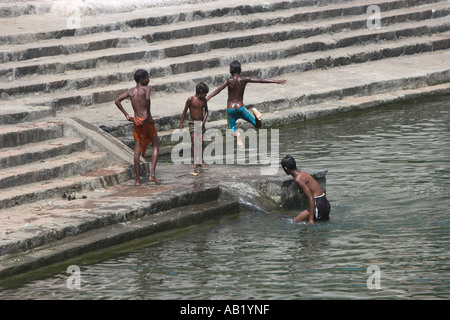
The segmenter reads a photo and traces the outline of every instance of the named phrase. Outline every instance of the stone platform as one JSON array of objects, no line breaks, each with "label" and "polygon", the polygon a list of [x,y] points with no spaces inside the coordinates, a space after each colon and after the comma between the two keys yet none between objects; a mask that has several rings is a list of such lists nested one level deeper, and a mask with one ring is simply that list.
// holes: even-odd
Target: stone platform
[{"label": "stone platform", "polygon": [[[261,175],[261,168],[257,166],[221,165],[213,165],[193,171],[190,165],[161,165],[156,169],[162,184],[156,185],[144,179],[142,186],[136,187],[132,180],[109,187],[82,191],[72,194],[76,198],[71,200],[63,195],[24,205],[3,209],[0,218],[0,279],[61,261],[91,251],[123,243],[127,241],[165,231],[201,223],[209,219],[217,219],[226,215],[237,214],[243,209],[272,213],[276,213],[282,208],[295,208],[305,203],[291,177],[286,176],[280,167],[279,173],[270,177]],[[325,190],[325,171],[318,171],[314,175]]]}]

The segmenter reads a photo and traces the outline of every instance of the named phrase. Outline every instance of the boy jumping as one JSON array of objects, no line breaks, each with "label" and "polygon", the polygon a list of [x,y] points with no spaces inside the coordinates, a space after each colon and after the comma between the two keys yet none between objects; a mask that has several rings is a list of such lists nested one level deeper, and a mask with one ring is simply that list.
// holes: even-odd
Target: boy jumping
[{"label": "boy jumping", "polygon": [[[136,178],[135,185],[137,186],[141,185],[140,176],[140,155],[145,156],[146,148],[151,142],[153,147],[151,173],[149,180],[159,184],[161,182],[155,178],[155,171],[159,150],[159,146],[158,137],[150,111],[150,96],[151,88],[148,86],[149,82],[149,74],[147,71],[140,69],[135,72],[134,77],[136,83],[136,87],[131,88],[125,93],[119,96],[115,101],[116,106],[122,111],[128,121],[134,122],[133,133],[135,142],[134,157],[134,161],[136,173]],[[134,117],[130,116],[124,109],[121,103],[126,98],[130,98],[134,113]]]},{"label": "boy jumping", "polygon": [[227,78],[221,85],[206,98],[206,101],[208,101],[220,92],[226,87],[228,87],[227,115],[229,127],[233,136],[234,134],[237,138],[238,147],[243,148],[243,144],[239,132],[236,133],[236,120],[240,118],[250,123],[258,129],[261,128],[262,123],[261,122],[262,115],[256,108],[252,108],[252,111],[255,117],[252,116],[246,109],[243,102],[243,98],[246,85],[250,82],[255,83],[274,83],[281,84],[286,83],[286,80],[279,80],[260,78],[242,77],[240,75],[242,71],[240,62],[235,60],[230,65],[230,71],[231,77]]}]

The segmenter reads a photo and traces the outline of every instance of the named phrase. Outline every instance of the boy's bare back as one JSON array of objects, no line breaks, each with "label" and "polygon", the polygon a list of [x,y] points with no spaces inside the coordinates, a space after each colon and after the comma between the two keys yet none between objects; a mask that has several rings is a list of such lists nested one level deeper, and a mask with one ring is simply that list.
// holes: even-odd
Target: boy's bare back
[{"label": "boy's bare back", "polygon": [[236,109],[240,108],[244,105],[243,100],[246,84],[248,83],[250,78],[246,77],[242,77],[238,75],[234,75],[227,79],[228,97],[227,108]]},{"label": "boy's bare back", "polygon": [[151,89],[147,86],[141,86],[139,85],[135,87],[128,90],[128,95],[129,97],[136,116],[142,118],[148,119],[147,118],[151,119],[150,108],[150,93]]}]

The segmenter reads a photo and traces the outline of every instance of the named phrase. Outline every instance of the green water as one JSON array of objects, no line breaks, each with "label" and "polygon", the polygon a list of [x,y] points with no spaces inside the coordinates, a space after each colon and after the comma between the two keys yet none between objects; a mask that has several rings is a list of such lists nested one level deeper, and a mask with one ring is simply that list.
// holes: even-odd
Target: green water
[{"label": "green water", "polygon": [[[295,157],[299,168],[306,170],[327,169],[327,196],[332,206],[331,221],[310,226],[303,223],[292,223],[296,212],[269,213],[250,210],[234,216],[211,222],[206,226],[190,228],[174,237],[144,240],[117,255],[94,262],[77,262],[81,269],[81,290],[68,290],[66,264],[55,274],[26,280],[0,291],[0,299],[448,299],[450,295],[449,243],[450,239],[450,145],[449,120],[450,102],[448,98],[438,102],[389,106],[377,109],[351,113],[280,128],[280,158],[289,153]],[[379,288],[368,287],[376,281],[368,281],[374,274],[366,272],[370,266],[379,269]]]}]

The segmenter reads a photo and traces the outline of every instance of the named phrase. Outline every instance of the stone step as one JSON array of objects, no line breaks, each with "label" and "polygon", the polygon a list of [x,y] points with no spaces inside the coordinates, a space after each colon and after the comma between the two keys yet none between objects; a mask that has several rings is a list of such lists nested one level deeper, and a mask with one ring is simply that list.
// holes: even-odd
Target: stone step
[{"label": "stone step", "polygon": [[[77,190],[109,186],[127,181],[134,177],[133,162],[133,155],[132,151],[115,138],[106,134],[101,130],[75,117],[65,118],[57,118],[53,116],[36,121],[0,126],[0,142],[5,146],[0,149],[0,186],[2,190],[0,200],[0,207],[9,207],[39,200]],[[148,169],[146,164],[142,162],[140,171],[144,174]]]},{"label": "stone step", "polygon": [[[372,108],[386,104],[430,97],[450,94],[450,82],[445,84],[407,89],[393,90],[389,92],[378,93],[374,93],[370,95],[356,97],[352,95],[341,97],[329,98],[319,103],[304,104],[306,105],[292,103],[291,107],[286,109],[266,111],[268,105],[274,106],[275,102],[267,101],[265,104],[257,105],[259,111],[263,111],[263,129],[279,128],[285,125],[340,113],[369,108]],[[164,148],[168,148],[160,151],[160,154],[166,154],[171,152],[171,148],[176,144],[184,143],[190,145],[190,141],[172,141],[173,130],[158,131],[160,145]],[[207,129],[218,129],[224,132],[228,129],[228,124],[226,119],[220,119],[207,122]],[[120,137],[123,143],[127,144],[130,148],[134,148],[134,142],[131,135]],[[238,127],[246,131],[254,127],[245,121],[238,121]],[[321,97],[315,96],[313,100],[321,100]]]},{"label": "stone step", "polygon": [[121,165],[110,165],[96,170],[90,170],[82,174],[50,180],[49,180],[3,189],[0,195],[0,209],[12,207],[28,203],[32,203],[55,197],[62,198],[64,194],[68,195],[77,192],[87,192],[112,186],[130,180],[133,176],[132,171],[129,167]]},{"label": "stone step", "polygon": [[[353,63],[362,63],[367,61],[399,56],[445,49],[449,47],[449,35],[447,31],[439,35],[391,41],[383,41],[363,46],[356,46],[349,48],[340,48],[329,51],[308,52],[278,60],[266,60],[261,63],[257,62],[247,63],[261,56],[261,52],[257,52],[231,56],[231,51],[229,57],[223,56],[222,61],[227,61],[234,58],[242,58],[246,66],[243,74],[255,76],[273,77],[315,69],[328,68],[335,66],[341,66]],[[93,89],[80,89],[76,91],[68,91],[50,94],[43,93],[38,96],[20,98],[21,103],[31,103],[39,105],[46,104],[56,109],[61,109],[65,106],[75,106],[80,107],[112,101],[134,84],[131,81]],[[203,81],[212,86],[217,85],[223,81],[227,66],[209,69],[206,73],[205,70],[180,74],[170,77],[156,78],[151,80],[152,89],[155,95],[182,92],[192,92],[197,82]],[[132,72],[130,68],[128,74],[124,73],[123,77],[129,77]]]},{"label": "stone step", "polygon": [[93,169],[91,168],[101,168],[106,162],[105,160],[107,153],[102,152],[82,151],[74,152],[68,155],[62,155],[24,165],[5,168],[0,170],[0,184],[3,189],[54,179],[67,177],[80,174]]},{"label": "stone step", "polygon": [[36,122],[31,122],[21,123],[17,125],[5,125],[0,127],[0,148],[8,148],[52,139],[63,137],[63,128],[60,122],[38,121]]},{"label": "stone step", "polygon": [[[108,14],[120,12],[123,13],[128,13],[131,9],[127,6],[122,6],[123,1],[119,0],[111,0],[104,4],[98,4],[94,2],[83,4],[70,4],[70,2],[59,1],[59,3],[44,1],[9,0],[4,3],[0,3],[0,13],[2,17],[15,17],[33,15],[41,15],[46,13],[57,12],[64,15],[73,14],[76,5],[83,15],[96,15],[96,10],[100,9],[102,14]],[[192,0],[185,0],[181,1],[177,0],[141,0],[138,2],[133,2],[133,9],[141,9],[164,6],[182,3],[196,3]],[[205,2],[212,1],[214,0],[203,0]]]},{"label": "stone step", "polygon": [[[152,43],[150,49],[148,44],[132,45],[133,49],[127,48],[115,48],[120,41],[116,39],[114,44],[103,36],[99,41],[105,42],[106,50],[93,44],[87,45],[83,43],[79,46],[91,48],[95,47],[97,51],[93,51],[77,54],[72,44],[67,44],[71,49],[71,54],[38,59],[33,62],[18,62],[4,63],[0,68],[0,74],[3,80],[10,81],[32,74],[43,74],[50,73],[54,74],[69,72],[66,77],[70,78],[70,70],[78,72],[82,69],[105,68],[110,69],[110,63],[121,63],[122,68],[125,61],[142,61],[148,64],[150,60],[155,62],[149,65],[155,76],[173,74],[177,69],[181,70],[190,69],[182,66],[177,68],[177,61],[171,62],[171,67],[168,71],[158,67],[158,60],[182,55],[203,53],[216,49],[229,48],[231,42],[243,40],[242,31],[229,31],[224,33],[211,34],[207,36],[168,41],[159,45]],[[363,41],[370,39],[376,39],[378,33],[373,30],[367,35],[366,17],[356,18],[339,17],[335,20],[323,20],[313,23],[309,22],[307,27],[303,24],[296,23],[288,25],[276,25],[270,28],[264,27],[246,31],[245,39],[249,40],[235,46],[253,46],[260,43],[283,41],[337,32],[344,29],[357,30],[362,28],[365,32]],[[385,13],[383,17],[383,29],[388,26],[409,20],[418,20],[428,19],[438,16],[447,16],[449,9],[447,3],[441,3],[417,8],[410,8],[405,14],[405,10],[397,10],[391,13]],[[350,46],[354,40],[361,41],[358,37],[354,37],[341,42],[340,46]],[[212,59],[208,53],[209,61],[203,65],[216,67],[220,59]],[[390,37],[407,36],[412,34],[407,30],[401,32],[397,30],[397,35],[390,35]],[[67,79],[63,76],[54,80],[56,88],[60,88],[62,79]],[[38,91],[45,90],[50,84],[44,87],[36,85],[36,80],[32,86]],[[437,26],[432,26],[428,32],[440,31]],[[200,56],[194,61],[195,67],[199,67]],[[120,46],[130,46],[130,43],[124,43]],[[435,8],[435,14],[433,15],[430,8]],[[78,80],[86,87],[85,81]],[[413,23],[409,23],[409,27],[415,27]],[[61,41],[57,41],[57,46],[61,46]],[[382,33],[386,36],[386,32]]]},{"label": "stone step", "polygon": [[[8,268],[17,268],[18,263],[10,258],[13,254],[27,251],[35,253],[19,264],[23,269],[31,268],[38,258],[44,264],[57,262],[61,257],[56,254],[63,246],[74,255],[78,255],[97,249],[125,243],[125,242],[171,230],[178,229],[200,224],[211,219],[218,219],[241,212],[238,200],[218,199],[219,188],[207,188],[202,192],[191,193],[185,192],[163,197],[159,200],[152,200],[151,205],[132,208],[129,204],[123,206],[123,201],[132,200],[131,197],[111,201],[101,197],[96,197],[95,201],[102,204],[103,211],[94,208],[86,209],[85,201],[79,200],[64,203],[56,201],[50,210],[46,204],[40,210],[31,205],[26,206],[27,211],[40,214],[38,226],[33,221],[26,223],[23,217],[17,219],[15,214],[17,207],[0,216],[4,230],[8,237],[1,235],[2,239],[0,249],[1,262],[0,278],[7,276]],[[51,210],[52,215],[58,217],[58,224],[54,223],[48,215]],[[97,236],[105,233],[109,234],[107,238]],[[124,208],[117,209],[117,205]],[[77,205],[77,201],[82,204]],[[67,214],[68,209],[71,214]]]},{"label": "stone step", "polygon": [[[149,60],[160,59],[180,55],[233,46],[253,45],[262,41],[267,41],[271,33],[275,34],[276,41],[280,41],[288,33],[260,31],[250,40],[247,33],[275,26],[289,28],[289,34],[304,37],[318,34],[320,32],[336,32],[344,28],[367,28],[367,17],[362,8],[366,8],[368,4],[359,2],[355,4],[319,8],[297,9],[242,16],[238,18],[230,16],[191,22],[181,22],[168,26],[139,28],[128,31],[117,31],[104,34],[89,34],[72,38],[48,40],[22,45],[3,45],[0,54],[0,62],[17,61],[40,58],[47,56],[69,55],[98,50],[97,56],[109,56],[102,51],[112,48],[119,50],[132,46],[141,48],[134,54],[125,51],[123,55],[108,57],[102,61],[114,60],[118,61],[132,57],[138,58],[143,57]],[[395,10],[383,13],[383,25],[403,22],[407,20],[421,20],[445,16],[449,6],[444,2],[438,3],[432,3],[421,7],[401,8],[394,7]],[[38,71],[44,68],[34,65],[22,67],[21,73]],[[73,63],[73,68],[95,64],[89,59],[83,62]],[[189,43],[182,41],[179,45],[178,40],[185,40],[193,37],[199,39]],[[298,28],[304,24],[313,25],[318,24],[315,28]],[[216,38],[218,35],[230,33],[235,32],[233,36]],[[378,5],[383,8],[385,4],[393,5],[389,2],[378,1]],[[337,20],[333,25],[327,24],[331,20]],[[206,35],[208,40],[201,39],[201,35]],[[403,6],[408,6],[407,2],[399,2]],[[242,36],[242,30],[246,30],[246,35]],[[349,19],[353,15],[359,16]],[[57,71],[62,68],[58,65]]]},{"label": "stone step", "polygon": [[0,110],[0,125],[4,125],[15,124],[23,122],[29,122],[37,120],[42,118],[55,116],[56,114],[53,108],[46,106],[36,106],[14,105],[4,105],[2,102],[2,106]]},{"label": "stone step", "polygon": [[[142,61],[149,65],[153,76],[167,75],[193,69],[185,64],[193,64],[195,69],[204,66],[217,66],[222,61],[214,54],[211,58],[210,50],[229,48],[232,42],[243,40],[242,31],[228,32],[164,42],[160,44],[152,43],[150,49],[147,43],[129,47],[99,49],[94,51],[34,59],[29,62],[23,61],[4,63],[0,68],[1,79],[8,81],[21,78],[31,74],[35,75],[44,74],[57,74],[84,69],[110,68],[113,63],[121,63],[121,68],[126,64]],[[308,25],[296,23],[291,27],[283,25],[270,28],[259,28],[251,30],[246,30],[246,40],[236,47],[251,46],[269,41],[286,42],[297,40],[306,43],[302,46],[315,47],[310,41],[306,41],[302,38],[331,34],[347,34],[348,30],[361,30],[362,34],[354,34],[346,39],[341,39],[337,47],[348,46],[358,42],[387,37],[394,38],[401,36],[419,35],[424,32],[439,32],[439,25],[428,26],[428,31],[419,29],[411,22],[405,27],[416,31],[414,32],[396,29],[390,33],[386,30],[380,33],[366,28],[366,17],[349,19],[348,17],[340,17],[333,20],[322,20],[312,23],[308,21]],[[446,3],[416,8],[411,8],[406,12],[400,9],[383,15],[383,28],[406,21],[418,21],[448,14],[449,9]],[[194,61],[187,61],[183,59],[179,62],[167,58],[192,54]],[[280,43],[280,50],[287,50],[288,43]],[[206,52],[207,59],[197,55]],[[430,8],[435,8],[434,17]],[[272,56],[283,56],[283,54],[272,54]],[[159,67],[162,62],[167,67]],[[167,62],[158,61],[165,58]],[[437,19],[445,24],[445,20]],[[346,32],[338,32],[345,28]],[[291,49],[292,54],[297,51]],[[102,41],[106,41],[103,36]],[[204,61],[202,65],[198,63]]]},{"label": "stone step", "polygon": [[46,159],[65,154],[69,154],[77,151],[81,151],[85,149],[85,139],[63,137],[38,143],[30,143],[13,148],[2,148],[0,151],[0,169],[16,166],[20,166],[29,163],[43,161]]},{"label": "stone step", "polygon": [[[246,88],[245,101],[247,108],[255,107],[262,112],[282,112],[287,109],[296,109],[310,105],[316,105],[329,100],[337,101],[345,98],[360,97],[368,97],[393,91],[400,95],[402,91],[410,89],[420,88],[448,83],[450,78],[450,70],[446,65],[446,60],[450,58],[450,52],[446,50],[439,51],[366,62],[362,64],[354,64],[334,68],[306,71],[302,73],[285,75],[282,77],[288,80],[284,85],[251,84]],[[170,135],[174,128],[178,128],[185,100],[195,92],[182,92],[163,96],[158,96],[152,99],[152,112],[160,139],[160,145],[173,144],[170,140]],[[117,137],[130,146],[132,141],[126,140],[132,136],[132,124],[126,121],[121,112],[110,103],[105,103],[94,108],[75,111],[81,119],[89,119],[94,126],[106,126],[110,133]],[[208,102],[209,114],[207,128],[214,121],[221,121],[219,127],[226,128],[226,93],[222,92]]]},{"label": "stone step", "polygon": [[52,8],[52,4],[48,2],[31,2],[13,1],[9,1],[5,3],[0,3],[0,15],[2,18],[9,17],[17,17],[25,15],[31,15],[42,14],[50,12]]},{"label": "stone step", "polygon": [[[89,34],[104,33],[153,26],[172,25],[178,23],[214,19],[226,16],[244,16],[291,9],[299,7],[322,6],[338,4],[341,6],[353,0],[329,0],[323,3],[312,0],[294,0],[290,1],[280,0],[269,0],[261,4],[260,0],[248,0],[244,6],[240,0],[230,0],[225,3],[213,1],[207,3],[188,5],[180,5],[176,6],[164,5],[159,8],[139,9],[135,6],[128,6],[129,13],[125,15],[119,12],[114,12],[106,14],[101,13],[102,8],[98,8],[97,14],[90,15],[83,12],[78,25],[68,27],[68,15],[63,12],[51,12],[34,16],[14,18],[3,18],[3,36],[0,36],[0,44],[19,44],[44,41],[48,39],[60,39],[64,37],[76,37]],[[406,0],[384,1],[383,9],[388,9],[406,5]],[[421,0],[417,4],[431,3],[441,0]],[[52,21],[52,24],[43,24],[42,20]],[[24,25],[23,21],[28,21]]]},{"label": "stone step", "polygon": [[[339,68],[352,63],[360,63],[375,60],[379,60],[391,56],[403,56],[418,52],[435,52],[444,42],[444,47],[448,47],[449,40],[448,33],[439,36],[423,37],[417,39],[404,39],[393,42],[382,42],[362,47],[356,46],[350,50],[346,48],[337,49],[331,54],[327,52],[310,53],[298,56],[305,58],[301,60],[294,58],[282,60],[283,64],[266,62],[259,65],[255,63],[243,65],[247,73],[275,77],[278,71],[290,72],[294,70],[305,72],[309,70],[325,70],[334,66]],[[218,68],[210,71],[209,76],[205,78],[203,72],[192,73],[191,79],[184,77],[185,84],[179,93],[168,93],[158,94],[158,84],[151,84],[154,94],[152,100],[152,110],[158,130],[165,130],[178,127],[178,123],[184,103],[188,96],[192,95],[195,84],[194,80],[198,81],[203,80],[209,85],[211,90],[223,80],[225,75],[225,68]],[[43,96],[39,100],[35,98],[29,102],[41,104],[47,99],[56,99],[51,103],[55,108],[67,101],[77,102],[83,105],[91,105],[95,108],[89,108],[84,111],[77,108],[77,112],[87,121],[98,123],[111,127],[117,128],[117,124],[109,122],[108,118],[116,118],[123,121],[121,114],[114,112],[116,108],[113,104],[114,99],[128,89],[124,86],[111,86],[105,94],[101,89],[91,90],[79,90],[74,97],[70,97],[71,93]],[[114,135],[124,136],[129,134],[129,129],[122,133],[114,129]],[[160,110],[165,110],[167,117],[160,117]],[[213,117],[214,110],[210,110],[210,117]],[[104,103],[107,107],[96,108],[96,106],[102,106]],[[224,117],[224,114],[220,114],[216,117]],[[294,76],[291,81],[296,81]],[[309,81],[306,77],[303,81]],[[27,101],[23,98],[22,102]],[[176,114],[178,117],[173,118]],[[285,74],[285,78],[289,75]]]}]

